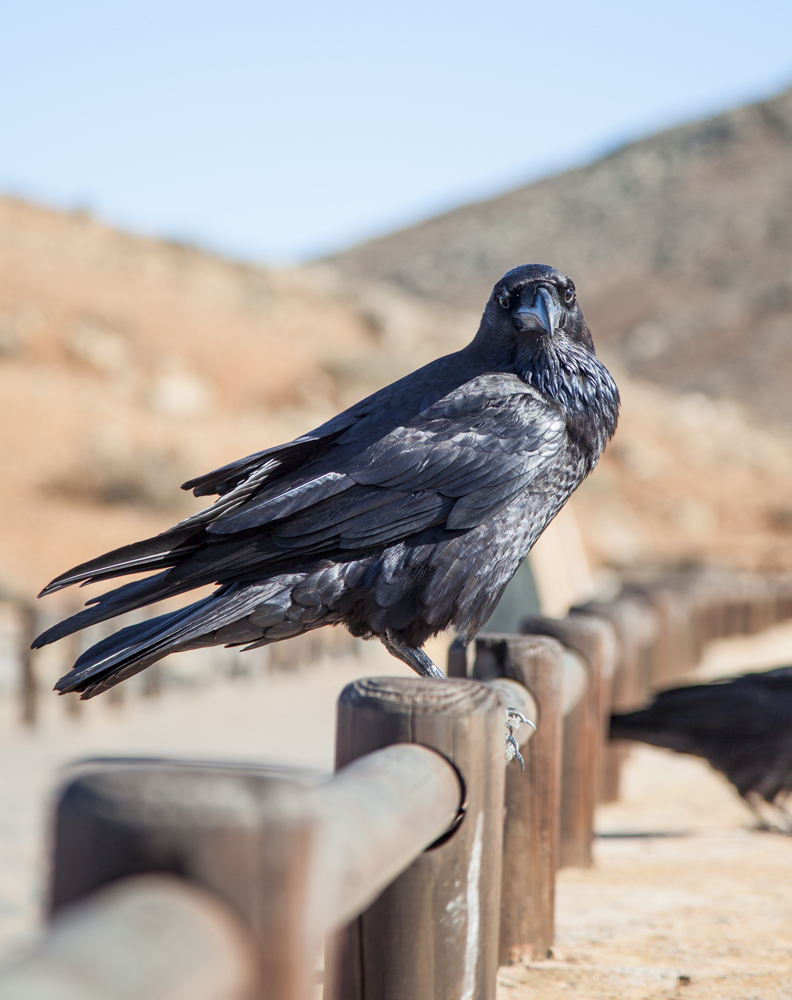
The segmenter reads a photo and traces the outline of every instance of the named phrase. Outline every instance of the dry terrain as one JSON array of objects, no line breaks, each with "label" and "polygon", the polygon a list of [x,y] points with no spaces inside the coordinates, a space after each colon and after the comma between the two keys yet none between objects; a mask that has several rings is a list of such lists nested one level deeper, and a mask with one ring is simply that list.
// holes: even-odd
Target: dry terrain
[{"label": "dry terrain", "polygon": [[[345,275],[329,265],[280,271],[231,262],[192,249],[118,233],[94,220],[0,199],[0,446],[4,475],[0,501],[0,593],[31,595],[57,573],[104,550],[164,529],[198,503],[177,489],[183,479],[305,431],[398,375],[464,344],[475,329],[478,315],[412,299],[401,289]],[[792,442],[787,434],[762,425],[737,403],[671,392],[617,371],[625,403],[621,427],[603,462],[575,499],[584,542],[595,568],[704,559],[749,566],[792,567]]]},{"label": "dry terrain", "polygon": [[783,1000],[792,995],[792,836],[751,831],[746,813],[728,786],[701,761],[650,748],[634,749],[625,770],[622,802],[599,809],[595,867],[588,871],[568,869],[560,874],[558,889],[558,931],[553,960],[501,970],[499,1000],[557,1000],[573,996],[577,1000]]}]

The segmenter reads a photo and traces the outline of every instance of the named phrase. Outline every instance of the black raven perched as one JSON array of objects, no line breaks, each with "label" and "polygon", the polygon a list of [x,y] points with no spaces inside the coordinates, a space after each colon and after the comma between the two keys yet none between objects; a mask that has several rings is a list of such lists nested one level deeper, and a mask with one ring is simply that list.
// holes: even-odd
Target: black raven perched
[{"label": "black raven perched", "polygon": [[661,693],[643,710],[611,716],[610,738],[635,740],[704,758],[733,784],[764,828],[768,826],[758,807],[762,801],[776,807],[784,817],[784,827],[792,833],[791,819],[783,807],[783,798],[792,791],[792,665],[699,685],[675,688]]},{"label": "black raven perched", "polygon": [[59,576],[41,592],[47,595],[70,585],[150,571],[155,573],[91,600],[86,609],[43,633],[34,644],[39,647],[87,626],[208,584],[218,585],[213,594],[186,607],[122,629],[85,651],[55,689],[92,698],[171,652],[218,644],[253,648],[325,625],[342,623],[355,636],[380,639],[390,652],[425,677],[444,677],[421,647],[428,638],[452,625],[467,642],[489,617],[508,581],[549,522],[596,463],[617,425],[619,394],[610,374],[599,362],[571,280],[548,265],[525,265],[508,272],[494,287],[475,338],[466,348],[429,364],[359,402],[315,430],[291,442],[254,454],[183,485],[197,496],[220,495],[216,503],[157,536],[110,552]]}]

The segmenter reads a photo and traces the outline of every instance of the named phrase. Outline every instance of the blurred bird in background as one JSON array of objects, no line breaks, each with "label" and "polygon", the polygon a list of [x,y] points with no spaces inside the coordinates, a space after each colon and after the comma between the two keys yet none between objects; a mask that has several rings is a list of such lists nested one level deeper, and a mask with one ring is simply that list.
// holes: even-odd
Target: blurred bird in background
[{"label": "blurred bird in background", "polygon": [[[792,815],[784,807],[784,800],[792,790],[792,665],[763,672],[751,673],[706,684],[675,688],[660,693],[648,707],[639,711],[611,715],[610,738],[634,740],[704,758],[730,781],[755,815],[760,829],[779,829],[792,834]],[[762,813],[762,805],[771,807],[771,820]]]},{"label": "blurred bird in background", "polygon": [[354,636],[380,639],[390,652],[425,677],[444,676],[421,648],[429,637],[451,626],[468,642],[492,613],[506,585],[546,526],[597,462],[617,424],[619,395],[611,376],[598,359],[571,280],[549,266],[525,265],[508,272],[494,287],[475,338],[466,348],[433,362],[358,403],[315,430],[287,444],[258,453],[184,484],[198,496],[219,494],[216,503],[161,534],[94,559],[56,578],[42,592],[151,570],[157,573],[97,597],[82,611],[43,633],[33,645],[41,646],[93,624],[214,582],[215,593],[189,606],[122,629],[85,651],[55,689],[91,698],[172,652],[219,644],[254,648],[326,625],[344,624]]}]

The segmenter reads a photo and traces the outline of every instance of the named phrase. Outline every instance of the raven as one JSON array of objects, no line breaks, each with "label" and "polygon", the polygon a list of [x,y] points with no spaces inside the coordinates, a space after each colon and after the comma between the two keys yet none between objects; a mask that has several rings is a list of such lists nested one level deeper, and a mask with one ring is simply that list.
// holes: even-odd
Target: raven
[{"label": "raven", "polygon": [[762,829],[770,826],[759,811],[762,800],[777,809],[783,817],[785,830],[792,832],[792,819],[783,807],[783,798],[792,791],[792,665],[763,672],[751,673],[706,684],[675,688],[660,693],[648,707],[640,711],[611,715],[610,738],[635,740],[704,758],[712,767],[726,776],[757,818]]},{"label": "raven", "polygon": [[511,270],[495,285],[473,342],[389,385],[294,441],[257,453],[183,484],[197,496],[219,495],[214,504],[156,536],[112,551],[64,573],[43,589],[41,597],[73,584],[157,571],[89,601],[85,609],[44,632],[33,644],[37,648],[95,623],[208,584],[218,585],[214,593],[188,606],[124,628],[89,648],[55,689],[93,697],[172,652],[219,644],[255,648],[325,625],[343,624],[355,637],[379,638],[390,652],[425,677],[444,677],[421,647],[429,637],[451,626],[468,642],[493,611],[504,588],[538,537],[598,460],[618,421],[619,394],[613,379],[597,358],[571,279],[546,265],[524,265]]}]

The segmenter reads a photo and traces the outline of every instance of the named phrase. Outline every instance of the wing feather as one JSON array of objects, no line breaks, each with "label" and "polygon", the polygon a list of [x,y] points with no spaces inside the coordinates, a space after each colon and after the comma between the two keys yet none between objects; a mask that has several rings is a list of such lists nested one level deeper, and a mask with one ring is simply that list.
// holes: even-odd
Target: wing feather
[{"label": "wing feather", "polygon": [[[535,389],[513,375],[498,372],[463,379],[456,370],[443,376],[450,387],[442,392],[442,366],[453,366],[453,355],[368,398],[316,430],[292,442],[251,455],[184,484],[198,495],[221,494],[215,503],[160,535],[93,560],[54,580],[47,592],[83,580],[97,580],[150,569],[167,571],[155,589],[175,593],[211,582],[254,578],[256,573],[287,564],[296,555],[342,557],[350,550],[394,544],[429,527],[444,526],[452,531],[467,530],[491,517],[531,484],[566,442],[566,427],[559,411]],[[137,599],[137,589],[125,593]]]}]

